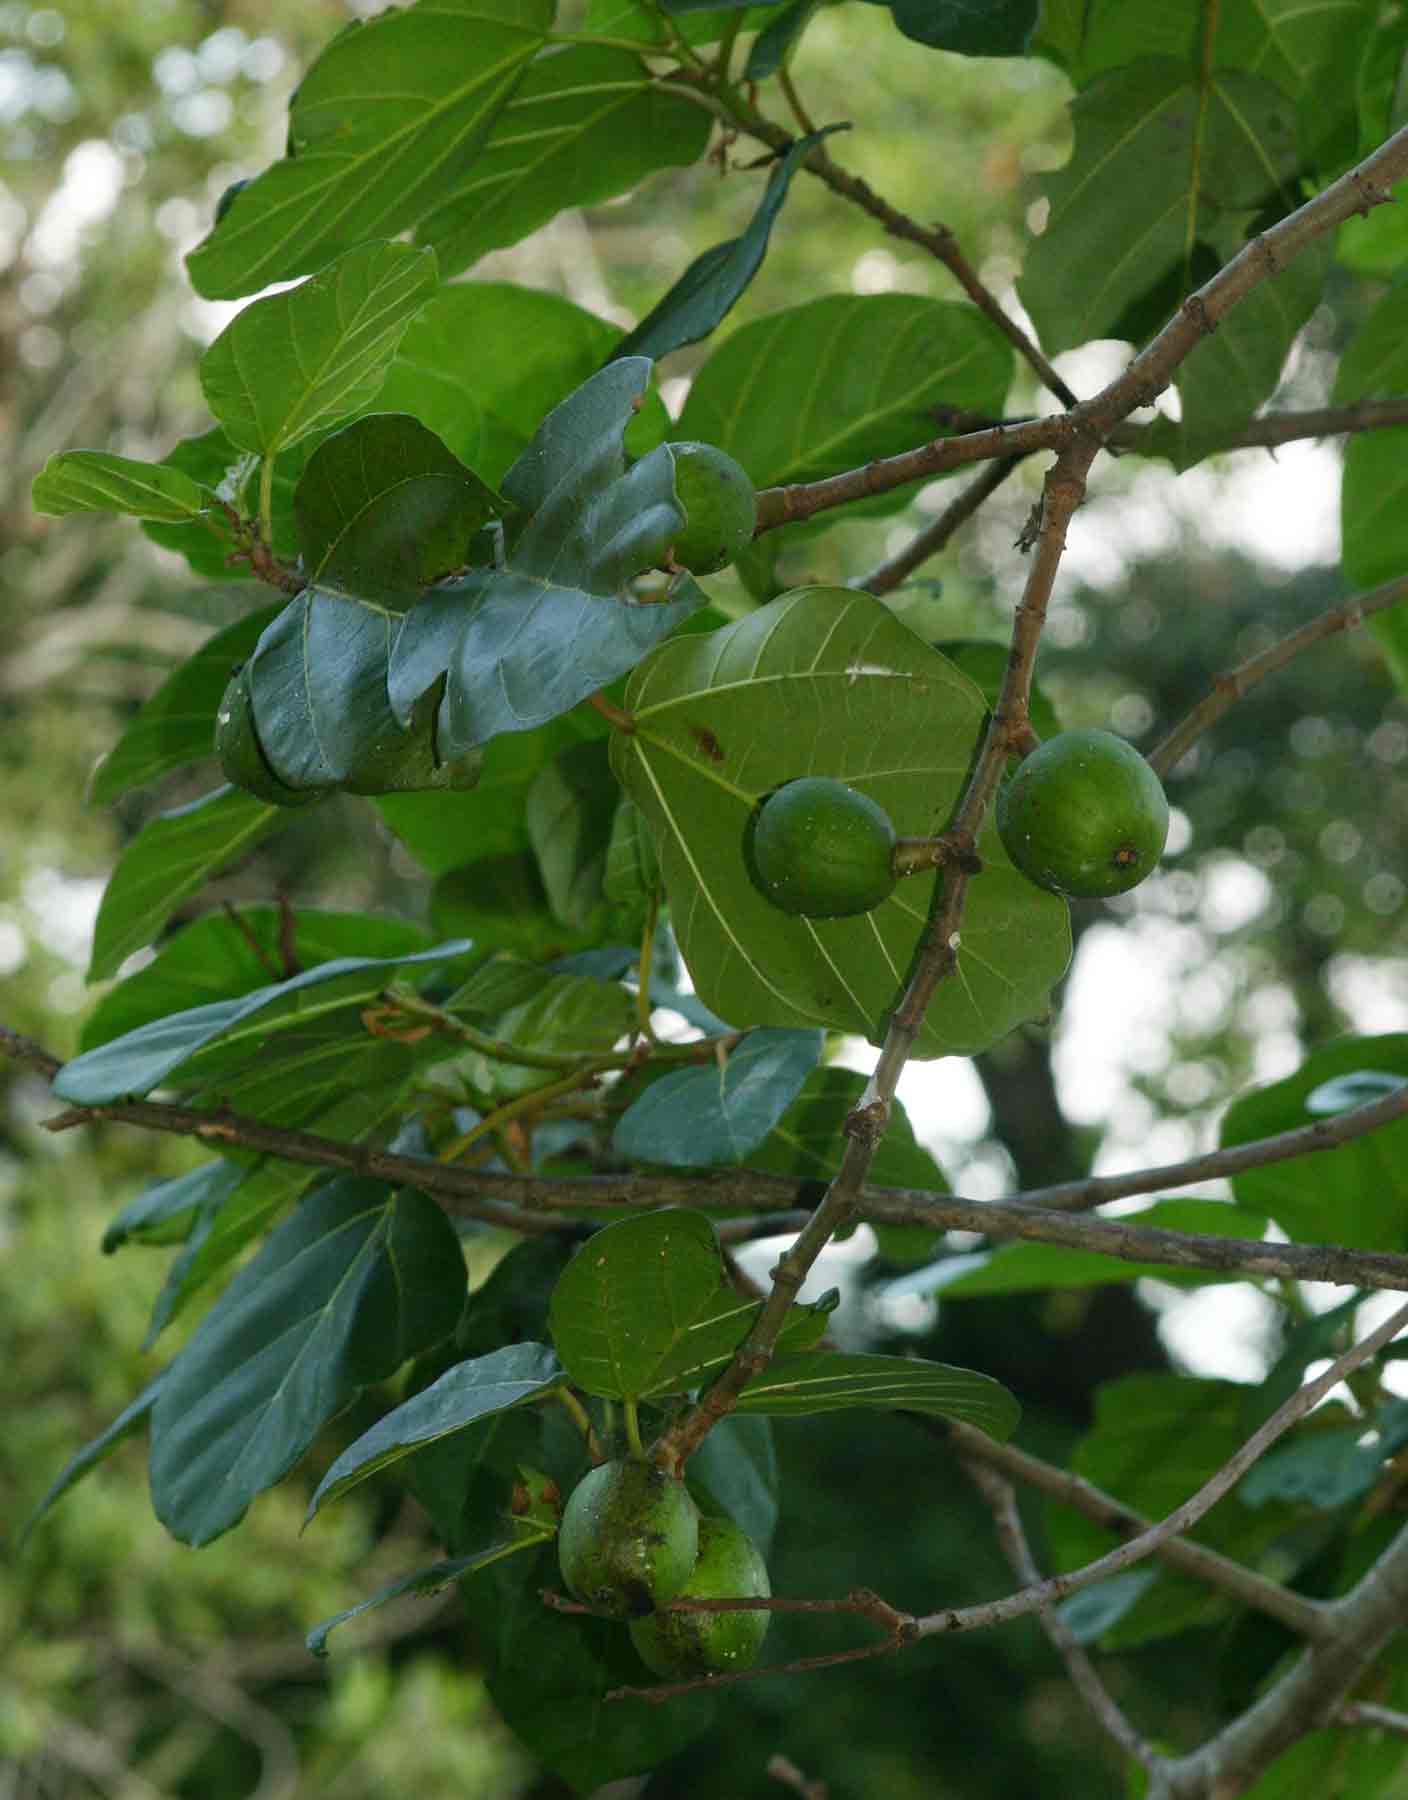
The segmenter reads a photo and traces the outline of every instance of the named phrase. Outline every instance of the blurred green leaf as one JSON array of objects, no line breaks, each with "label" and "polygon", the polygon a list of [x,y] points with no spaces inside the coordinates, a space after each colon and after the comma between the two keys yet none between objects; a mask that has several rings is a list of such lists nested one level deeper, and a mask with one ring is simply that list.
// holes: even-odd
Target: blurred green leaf
[{"label": "blurred green leaf", "polygon": [[323,1621],[308,1632],[305,1642],[310,1653],[319,1659],[328,1655],[327,1641],[333,1630],[351,1620],[405,1595],[433,1595],[454,1581],[516,1552],[530,1550],[550,1533],[511,1537],[490,1545],[475,1554],[443,1560],[394,1580],[363,1600]]},{"label": "blurred green leaf", "polygon": [[739,1164],[758,1148],[793,1102],[821,1056],[824,1041],[821,1032],[766,1028],[750,1032],[718,1063],[673,1072],[652,1083],[618,1120],[611,1140],[617,1153],[629,1161],[698,1168]]},{"label": "blurred green leaf", "polygon": [[890,8],[897,27],[910,39],[934,49],[976,57],[1025,56],[1038,21],[1039,0],[873,0]]},{"label": "blurred green leaf", "polygon": [[62,515],[80,512],[111,512],[167,523],[189,523],[205,513],[212,497],[177,469],[161,464],[152,464],[97,451],[80,450],[63,452],[51,457],[32,485],[32,506],[40,514]]},{"label": "blurred green leaf", "polygon": [[908,1357],[816,1351],[775,1357],[765,1372],[747,1383],[738,1401],[739,1412],[798,1417],[851,1408],[910,1411],[959,1419],[1000,1439],[1011,1436],[1022,1410],[1014,1396],[989,1376],[949,1365]]}]

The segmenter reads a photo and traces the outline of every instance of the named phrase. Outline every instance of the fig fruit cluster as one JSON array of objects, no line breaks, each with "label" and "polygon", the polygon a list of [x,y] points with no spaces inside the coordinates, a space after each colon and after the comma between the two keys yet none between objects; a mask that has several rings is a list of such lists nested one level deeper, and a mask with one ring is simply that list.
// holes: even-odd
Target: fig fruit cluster
[{"label": "fig fruit cluster", "polygon": [[679,1680],[752,1665],[760,1650],[771,1618],[768,1611],[672,1611],[667,1604],[677,1598],[710,1599],[767,1598],[771,1591],[764,1557],[732,1520],[702,1513],[684,1483],[639,1457],[609,1461],[587,1473],[563,1507],[557,1550],[563,1580],[574,1597],[598,1615],[628,1622],[632,1640],[645,1665],[658,1675]]}]

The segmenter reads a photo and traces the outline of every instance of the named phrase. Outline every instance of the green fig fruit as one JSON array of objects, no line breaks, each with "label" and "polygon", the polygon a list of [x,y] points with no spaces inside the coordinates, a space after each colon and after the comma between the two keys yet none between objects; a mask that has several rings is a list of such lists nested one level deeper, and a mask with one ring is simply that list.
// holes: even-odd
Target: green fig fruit
[{"label": "green fig fruit", "polygon": [[248,664],[237,670],[228,683],[216,714],[214,747],[227,780],[269,804],[290,808],[311,805],[333,790],[329,788],[293,788],[279,779],[268,762],[255,727]]},{"label": "green fig fruit", "polygon": [[672,545],[673,563],[699,576],[715,573],[730,565],[752,540],[756,524],[756,494],[752,483],[743,468],[730,456],[713,446],[695,442],[671,442],[668,447],[673,455],[676,495],[686,514],[686,523]]},{"label": "green fig fruit", "polygon": [[886,812],[874,800],[837,780],[805,776],[785,784],[769,795],[751,822],[744,850],[755,884],[771,903],[787,913],[814,918],[837,918],[869,912],[889,897],[898,880],[892,866],[897,834]]},{"label": "green fig fruit", "polygon": [[[655,1674],[668,1678],[687,1678],[749,1667],[756,1661],[770,1624],[770,1612],[762,1609],[712,1612],[661,1610],[631,1621],[630,1634],[639,1656]],[[765,1560],[750,1538],[731,1520],[707,1516],[700,1521],[698,1557],[693,1570],[675,1598],[766,1598],[772,1593]]]},{"label": "green fig fruit", "polygon": [[574,1597],[599,1614],[615,1618],[640,1617],[681,1590],[695,1563],[699,1536],[699,1512],[685,1485],[642,1459],[610,1461],[590,1471],[572,1492],[563,1511],[559,1534],[559,1564],[564,1582]]},{"label": "green fig fruit", "polygon": [[1112,896],[1132,889],[1153,871],[1165,847],[1170,815],[1162,784],[1143,756],[1125,740],[1099,729],[1058,732],[1025,758],[997,798],[997,821],[1002,842],[1014,865],[1040,888],[1070,897],[1091,898]]}]

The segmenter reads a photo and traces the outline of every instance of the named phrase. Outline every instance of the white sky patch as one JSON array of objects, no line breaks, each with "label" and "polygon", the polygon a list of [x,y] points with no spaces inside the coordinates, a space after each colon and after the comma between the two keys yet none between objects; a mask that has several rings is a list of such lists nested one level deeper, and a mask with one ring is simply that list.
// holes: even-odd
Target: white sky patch
[{"label": "white sky patch", "polygon": [[1174,1360],[1194,1376],[1257,1383],[1263,1379],[1269,1366],[1274,1324],[1280,1309],[1248,1283],[1217,1284],[1189,1292],[1156,1282],[1140,1282],[1141,1295],[1157,1309],[1159,1336]]},{"label": "white sky patch", "polygon": [[29,259],[37,266],[60,267],[75,261],[83,231],[108,216],[115,205],[124,183],[124,164],[118,152],[104,140],[88,140],[76,146],[65,160],[62,181],[42,209],[28,244]]},{"label": "white sky patch", "polygon": [[40,866],[26,877],[22,887],[22,901],[31,915],[34,934],[47,949],[79,966],[87,962],[105,881],[99,878],[70,879],[51,867]]}]

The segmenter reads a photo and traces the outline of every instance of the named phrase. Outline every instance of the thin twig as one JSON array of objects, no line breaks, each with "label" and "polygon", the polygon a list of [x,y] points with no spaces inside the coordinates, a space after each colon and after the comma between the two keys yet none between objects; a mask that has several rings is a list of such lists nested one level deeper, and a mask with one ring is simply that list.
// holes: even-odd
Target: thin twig
[{"label": "thin twig", "polygon": [[1248,691],[1313,645],[1339,632],[1357,628],[1370,616],[1408,599],[1408,577],[1399,577],[1366,594],[1327,609],[1257,655],[1215,677],[1212,689],[1150,753],[1147,760],[1161,778],[1173,770],[1195,741],[1227,713]]},{"label": "thin twig", "polygon": [[[1039,1621],[1096,1721],[1121,1750],[1149,1770],[1160,1759],[1113,1699],[1086,1652],[1058,1612],[1050,1605],[1039,1610]],[[1042,1578],[1023,1527],[1012,1487],[1004,1477],[980,1461],[963,1458],[965,1469],[992,1511],[996,1535],[1015,1577],[1025,1585],[1038,1584]]]},{"label": "thin twig", "polygon": [[1336,1715],[1334,1723],[1346,1726],[1360,1726],[1384,1730],[1399,1736],[1408,1737],[1408,1714],[1369,1702],[1351,1701],[1343,1704]]},{"label": "thin twig", "polygon": [[1001,487],[1023,459],[1019,457],[1007,457],[994,462],[965,488],[932,523],[922,529],[902,551],[850,585],[877,595],[893,591],[927,560],[943,550],[960,527],[976,514],[989,497]]}]

